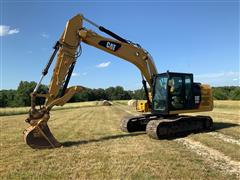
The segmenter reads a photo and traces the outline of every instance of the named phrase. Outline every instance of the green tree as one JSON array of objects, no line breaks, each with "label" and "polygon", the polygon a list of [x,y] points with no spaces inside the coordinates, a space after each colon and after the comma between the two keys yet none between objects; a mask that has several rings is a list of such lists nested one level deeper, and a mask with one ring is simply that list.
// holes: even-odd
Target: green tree
[{"label": "green tree", "polygon": [[107,95],[104,89],[100,88],[98,89],[93,89],[92,91],[95,97],[95,100],[104,100],[108,99]]},{"label": "green tree", "polygon": [[0,107],[7,107],[8,103],[7,92],[6,90],[1,90],[0,93]]},{"label": "green tree", "polygon": [[240,87],[237,87],[233,89],[230,93],[230,99],[235,100],[240,100]]},{"label": "green tree", "polygon": [[115,92],[113,91],[115,91],[114,87],[110,87],[106,89],[105,90],[105,91],[107,95],[107,99],[110,100],[114,100],[115,98]]},{"label": "green tree", "polygon": [[[30,106],[31,104],[31,98],[30,94],[31,94],[36,86],[36,82],[30,81],[32,82],[22,81],[21,81],[17,89],[16,95],[16,99],[15,99],[17,106]],[[38,92],[39,93],[43,94],[47,93],[48,89],[47,86],[43,85],[40,85]],[[39,105],[39,104],[43,104],[45,100],[44,98],[37,98],[36,100],[36,104]]]},{"label": "green tree", "polygon": [[115,86],[117,87],[110,87],[105,90],[107,97],[107,99],[112,100],[118,100],[131,99],[131,97],[128,92],[129,91],[125,91],[123,87],[119,86]]},{"label": "green tree", "polygon": [[227,90],[222,87],[215,87],[217,88],[213,88],[213,98],[217,100],[227,100],[229,95],[229,94],[228,90]]},{"label": "green tree", "polygon": [[146,99],[146,95],[144,89],[139,89],[132,92],[132,99],[136,99],[143,100],[141,99],[145,100]]}]

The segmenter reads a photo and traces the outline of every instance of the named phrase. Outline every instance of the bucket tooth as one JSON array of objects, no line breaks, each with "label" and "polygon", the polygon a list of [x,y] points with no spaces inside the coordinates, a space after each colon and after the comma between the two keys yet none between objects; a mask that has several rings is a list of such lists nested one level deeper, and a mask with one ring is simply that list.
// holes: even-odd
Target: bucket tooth
[{"label": "bucket tooth", "polygon": [[27,145],[28,144],[31,148],[35,149],[55,148],[63,146],[55,139],[55,138],[51,132],[46,122],[43,122],[37,125],[28,127],[23,133],[24,133],[24,139]]}]

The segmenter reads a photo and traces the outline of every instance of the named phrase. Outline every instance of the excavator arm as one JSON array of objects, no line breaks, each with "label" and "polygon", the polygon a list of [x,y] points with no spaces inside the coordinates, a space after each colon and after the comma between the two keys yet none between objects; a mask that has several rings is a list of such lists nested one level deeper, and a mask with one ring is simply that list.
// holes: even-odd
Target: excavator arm
[{"label": "excavator arm", "polygon": [[[42,77],[31,95],[31,107],[28,118],[26,120],[31,126],[24,131],[24,139],[29,146],[33,148],[52,148],[62,146],[54,137],[50,131],[47,122],[50,117],[49,111],[56,105],[63,105],[68,102],[75,93],[78,92],[86,88],[80,86],[68,87],[68,84],[78,57],[81,52],[81,43],[83,42],[106,52],[112,54],[133,64],[141,71],[143,83],[147,98],[148,104],[150,104],[146,82],[148,83],[151,90],[152,86],[151,79],[152,75],[157,74],[157,70],[151,57],[150,54],[139,45],[124,39],[105,28],[97,25],[80,14],[75,16],[67,22],[66,26],[59,40],[54,47],[54,50],[47,64],[42,73]],[[57,58],[49,88],[49,92],[46,94],[38,94],[37,92],[43,78],[47,74],[56,54],[57,54]],[[101,31],[113,37],[115,39],[104,37],[82,26],[84,21],[88,22],[96,27]],[[44,106],[37,109],[35,102],[37,97],[44,97],[46,98]]]}]

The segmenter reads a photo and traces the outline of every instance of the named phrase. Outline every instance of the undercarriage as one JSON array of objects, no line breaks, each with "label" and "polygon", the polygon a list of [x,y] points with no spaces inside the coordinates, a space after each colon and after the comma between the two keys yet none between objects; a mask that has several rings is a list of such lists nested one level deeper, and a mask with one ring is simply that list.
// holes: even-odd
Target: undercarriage
[{"label": "undercarriage", "polygon": [[121,122],[121,130],[124,132],[131,132],[146,131],[149,137],[153,138],[154,139],[166,139],[183,136],[192,133],[202,132],[211,130],[213,127],[213,122],[210,116],[187,116],[183,115],[167,116],[166,117],[158,115],[154,115],[148,114],[149,115],[127,117],[123,118]]}]

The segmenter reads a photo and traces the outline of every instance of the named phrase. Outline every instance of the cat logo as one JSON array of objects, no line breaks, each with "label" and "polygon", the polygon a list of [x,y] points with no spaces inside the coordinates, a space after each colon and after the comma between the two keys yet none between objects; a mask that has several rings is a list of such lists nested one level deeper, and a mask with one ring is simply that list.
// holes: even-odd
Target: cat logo
[{"label": "cat logo", "polygon": [[111,50],[115,51],[116,46],[117,45],[110,42],[107,42],[106,47]]},{"label": "cat logo", "polygon": [[117,51],[121,46],[121,44],[115,42],[107,41],[100,41],[98,44],[112,51]]}]

